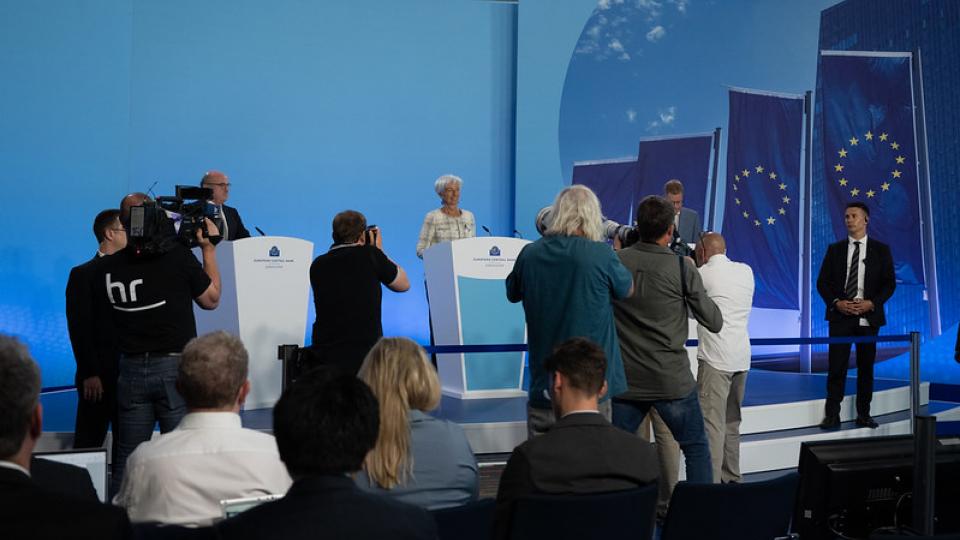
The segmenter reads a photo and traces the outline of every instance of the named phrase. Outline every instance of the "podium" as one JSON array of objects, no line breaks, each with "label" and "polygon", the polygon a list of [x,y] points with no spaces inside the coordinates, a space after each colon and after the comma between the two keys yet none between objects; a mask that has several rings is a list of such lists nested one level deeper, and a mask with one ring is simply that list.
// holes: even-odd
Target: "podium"
[{"label": "podium", "polygon": [[[436,345],[473,345],[526,343],[526,328],[522,304],[511,304],[506,298],[505,279],[511,271],[520,251],[529,241],[504,237],[475,237],[436,244],[425,251],[423,260],[434,338]],[[522,388],[525,352],[496,352],[488,353],[437,354],[438,370],[443,393],[461,399],[512,397],[526,395]]]},{"label": "podium", "polygon": [[[244,405],[246,409],[271,408],[280,397],[282,382],[282,364],[277,358],[277,347],[281,344],[304,344],[310,288],[309,269],[313,254],[313,243],[305,240],[286,237],[252,237],[231,242],[224,241],[217,245],[216,253],[221,279],[221,299],[217,309],[210,311],[194,306],[198,335],[223,330],[241,338],[249,354],[249,376],[251,390]],[[202,260],[197,247],[193,252]]]}]

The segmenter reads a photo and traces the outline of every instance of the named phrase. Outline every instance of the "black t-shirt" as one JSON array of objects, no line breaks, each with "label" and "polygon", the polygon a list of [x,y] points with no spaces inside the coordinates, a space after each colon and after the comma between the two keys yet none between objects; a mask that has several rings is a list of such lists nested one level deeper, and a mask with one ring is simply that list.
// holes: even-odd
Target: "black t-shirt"
[{"label": "black t-shirt", "polygon": [[190,250],[179,244],[168,252],[151,258],[135,257],[130,247],[112,255],[101,258],[98,265],[97,294],[100,300],[109,303],[118,334],[120,350],[128,354],[151,352],[180,352],[189,340],[197,335],[192,303],[209,287],[211,280]]},{"label": "black t-shirt", "polygon": [[318,256],[313,262],[310,269],[310,280],[314,295],[316,317],[312,334],[312,345],[321,347],[351,344],[371,344],[382,336],[381,313],[382,284],[389,284],[396,279],[398,267],[388,259],[380,249],[366,245],[343,245],[334,247],[325,254]]}]

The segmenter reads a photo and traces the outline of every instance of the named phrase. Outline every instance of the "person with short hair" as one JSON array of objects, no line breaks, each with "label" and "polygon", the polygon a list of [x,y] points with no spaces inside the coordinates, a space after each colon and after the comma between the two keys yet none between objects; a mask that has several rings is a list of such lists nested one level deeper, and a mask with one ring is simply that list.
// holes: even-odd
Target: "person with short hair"
[{"label": "person with short hair", "polygon": [[601,345],[607,360],[606,370],[607,393],[601,397],[600,410],[605,417],[610,418],[609,397],[617,395],[627,389],[616,330],[614,326],[612,301],[630,296],[633,290],[632,276],[621,263],[610,246],[603,242],[600,204],[595,194],[585,185],[573,185],[560,191],[553,205],[551,222],[542,238],[523,247],[506,282],[506,294],[510,302],[522,302],[528,332],[530,381],[528,396],[528,436],[543,434],[555,420],[548,392],[550,384],[544,362],[556,345],[572,337],[586,337]]},{"label": "person with short hair", "polygon": [[628,390],[613,400],[613,424],[633,434],[651,408],[655,408],[684,453],[687,482],[712,483],[710,453],[696,387],[685,346],[688,334],[688,310],[699,323],[712,332],[719,332],[724,324],[720,310],[707,294],[697,269],[689,258],[677,255],[668,248],[674,231],[674,206],[659,196],[647,196],[639,203],[636,215],[640,241],[616,253],[626,268],[637,277],[636,294],[614,303],[615,322],[623,354]]},{"label": "person with short hair", "polygon": [[31,478],[31,455],[42,433],[42,407],[40,403],[41,378],[39,369],[24,345],[14,337],[0,334],[0,528],[3,538],[57,540],[64,538],[98,540],[129,538],[131,534],[130,525],[125,512],[121,509],[95,502],[80,499],[42,487]]},{"label": "person with short hair", "polygon": [[495,529],[497,538],[507,538],[514,504],[518,498],[533,494],[584,494],[632,489],[656,481],[658,476],[657,456],[653,445],[615,427],[598,412],[598,400],[607,392],[606,361],[603,349],[589,339],[573,338],[558,345],[546,360],[544,366],[549,375],[551,402],[557,421],[549,431],[542,435],[528,440],[514,449],[501,476],[498,490]]},{"label": "person with short hair", "polygon": [[365,216],[358,211],[347,210],[337,214],[333,219],[332,230],[333,243],[328,252],[317,257],[310,266],[310,280],[313,292],[316,317],[312,330],[312,362],[318,365],[333,365],[355,376],[367,353],[383,334],[381,316],[382,285],[395,292],[405,292],[411,287],[405,270],[387,256],[383,248],[383,236],[379,227],[368,230]]},{"label": "person with short hair", "polygon": [[420,231],[416,248],[417,257],[422,259],[424,252],[433,245],[444,242],[465,238],[471,238],[476,236],[476,224],[474,215],[469,211],[459,207],[460,197],[463,181],[458,175],[445,174],[436,179],[434,189],[441,200],[441,207],[428,212],[425,217]]},{"label": "person with short hair", "polygon": [[[894,293],[896,286],[894,266],[889,246],[873,238],[868,238],[869,207],[861,201],[847,203],[844,217],[848,238],[830,245],[824,257],[817,280],[817,290],[827,307],[825,318],[829,322],[829,336],[876,336],[885,322],[884,304]],[[824,417],[819,427],[826,430],[838,429],[840,425],[840,412],[852,344],[829,344],[828,361],[827,395]],[[873,369],[876,353],[876,343],[856,343],[857,384],[856,405],[856,425],[876,429],[879,425],[870,415],[873,387]]]},{"label": "person with short hair", "polygon": [[753,272],[749,265],[730,260],[727,256],[725,240],[721,234],[712,232],[704,235],[698,242],[695,251],[703,284],[708,296],[719,306],[724,324],[719,332],[712,332],[703,325],[698,325],[698,368],[697,383],[707,438],[709,442],[714,483],[740,482],[740,435],[741,411],[747,377],[751,362],[751,349],[748,327],[755,286]]},{"label": "person with short hair", "polygon": [[365,459],[363,470],[357,475],[357,483],[362,489],[382,493],[402,501],[432,510],[465,504],[478,498],[478,470],[476,460],[463,430],[458,424],[430,416],[428,412],[438,407],[441,396],[440,382],[422,347],[407,338],[381,338],[368,354],[359,372],[359,378],[369,385],[380,405],[380,423],[377,443]]},{"label": "person with short hair", "polygon": [[221,222],[216,224],[221,231],[221,235],[224,240],[232,241],[247,238],[251,235],[244,225],[237,209],[226,205],[232,184],[226,174],[220,171],[212,170],[205,173],[201,180],[201,187],[212,189],[212,197],[208,202],[220,208]]},{"label": "person with short hair", "polygon": [[285,493],[292,482],[280,459],[275,439],[271,435],[242,427],[239,413],[252,385],[248,378],[248,353],[240,340],[222,330],[195,338],[184,348],[177,379],[177,387],[189,410],[176,429],[154,440],[141,443],[129,458],[123,483],[113,503],[126,508],[133,522],[155,522],[188,526],[207,526],[223,516],[219,500]]},{"label": "person with short hair", "polygon": [[97,262],[103,257],[125,248],[127,241],[126,233],[119,219],[120,209],[106,209],[96,215],[93,225],[93,232],[98,244],[97,252],[92,259],[71,269],[66,288],[66,314],[68,331],[77,367],[75,378],[77,393],[77,409],[73,444],[74,448],[98,447],[103,445],[109,426],[113,428],[114,453],[118,439],[116,386],[120,351],[118,347],[116,329],[112,323],[110,311],[104,308],[104,304],[96,301],[94,280]]},{"label": "person with short hair", "polygon": [[381,495],[360,490],[349,475],[361,469],[365,456],[375,446],[379,428],[379,414],[377,401],[368,386],[355,376],[330,367],[321,367],[306,373],[284,391],[273,410],[273,426],[281,458],[295,482],[283,499],[263,504],[217,524],[219,537],[226,540],[265,539],[282,538],[288,540],[312,539],[317,537],[363,539],[435,539],[437,533],[433,518],[426,510]]},{"label": "person with short hair", "polygon": [[672,204],[674,211],[674,232],[673,239],[678,240],[685,244],[695,243],[699,238],[702,233],[702,228],[700,216],[696,211],[688,207],[683,206],[684,194],[684,187],[681,181],[677,179],[671,179],[664,184],[664,197]]}]

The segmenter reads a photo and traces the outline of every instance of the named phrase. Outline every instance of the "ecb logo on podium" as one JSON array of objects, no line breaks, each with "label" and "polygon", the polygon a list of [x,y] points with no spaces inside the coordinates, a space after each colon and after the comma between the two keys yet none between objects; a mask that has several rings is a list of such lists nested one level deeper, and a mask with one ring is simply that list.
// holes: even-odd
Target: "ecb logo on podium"
[{"label": "ecb logo on podium", "polygon": [[269,251],[268,255],[271,257],[280,257],[280,251],[278,247],[276,246],[272,246]]},{"label": "ecb logo on podium", "polygon": [[501,252],[499,248],[500,247],[494,246],[489,250],[489,256],[493,257],[497,257],[501,255]]}]

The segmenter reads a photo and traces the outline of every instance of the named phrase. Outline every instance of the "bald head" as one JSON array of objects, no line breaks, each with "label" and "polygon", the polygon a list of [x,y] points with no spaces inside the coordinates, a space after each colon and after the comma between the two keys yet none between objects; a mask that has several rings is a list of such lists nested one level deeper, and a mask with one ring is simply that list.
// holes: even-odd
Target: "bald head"
[{"label": "bald head", "polygon": [[134,192],[136,193],[131,193],[123,197],[120,207],[121,213],[121,221],[125,221],[129,219],[130,213],[130,208],[143,205],[144,202],[150,200],[149,196],[140,192]]},{"label": "bald head", "polygon": [[701,264],[705,264],[713,255],[726,253],[726,246],[725,241],[720,233],[710,232],[703,235],[698,242],[697,249],[697,253],[700,259]]},{"label": "bald head", "polygon": [[223,204],[228,200],[230,184],[228,177],[225,173],[215,170],[210,170],[205,173],[201,181],[201,187],[205,187],[212,190],[212,196],[211,201],[219,205]]}]

